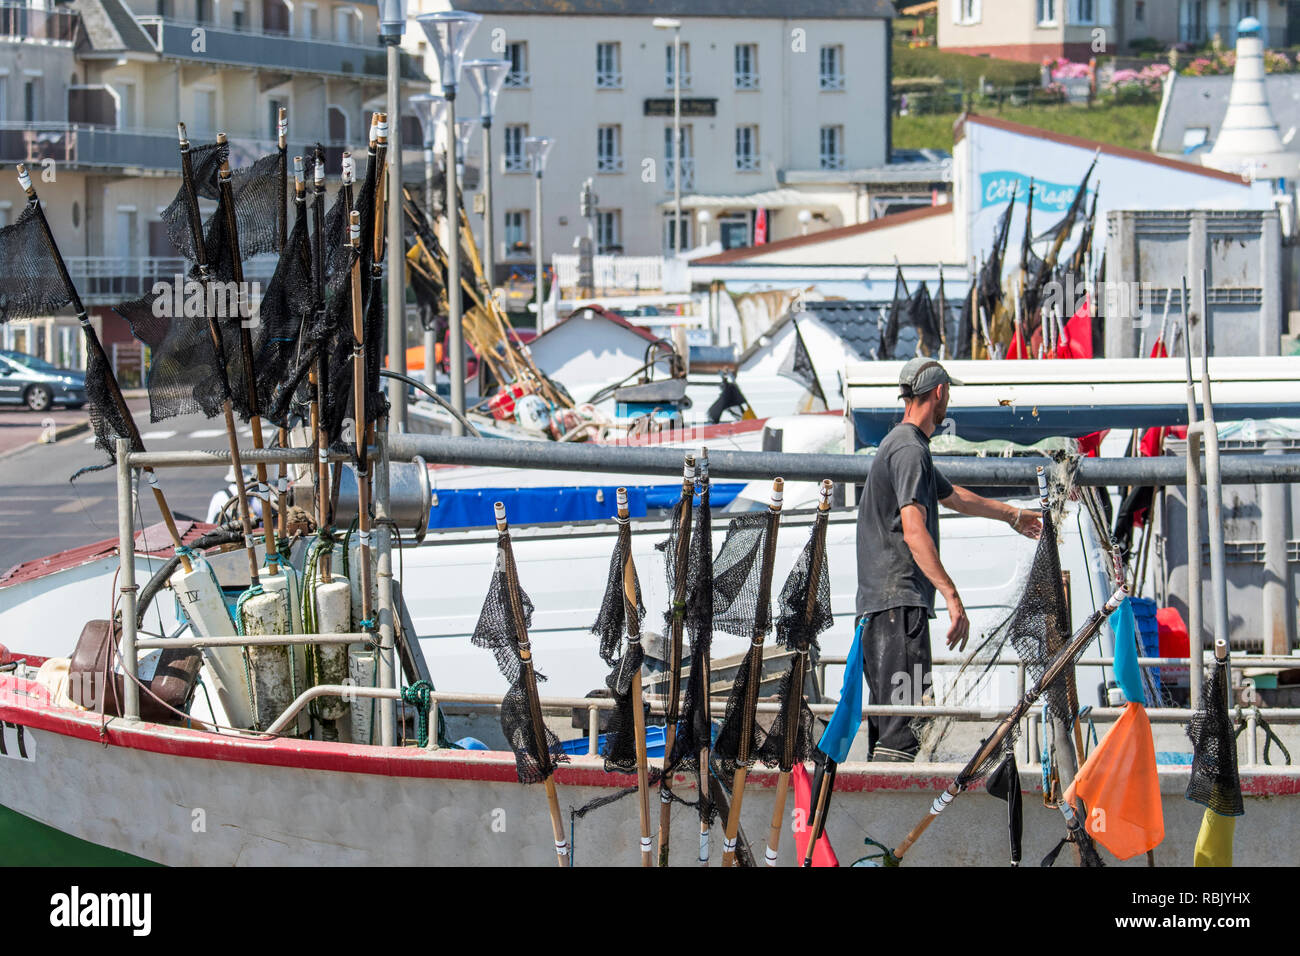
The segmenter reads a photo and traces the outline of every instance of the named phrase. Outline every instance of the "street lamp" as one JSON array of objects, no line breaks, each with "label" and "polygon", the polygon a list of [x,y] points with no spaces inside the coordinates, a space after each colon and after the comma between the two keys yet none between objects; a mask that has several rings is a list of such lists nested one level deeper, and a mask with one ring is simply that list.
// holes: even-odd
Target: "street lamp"
[{"label": "street lamp", "polygon": [[[445,165],[447,236],[449,286],[448,290],[450,343],[451,401],[455,410],[463,415],[465,411],[465,360],[461,308],[458,180],[454,155],[457,138],[455,115],[455,99],[466,48],[482,17],[472,13],[453,11],[441,11],[421,15],[416,18],[438,59],[440,79],[446,103],[446,142],[451,158]],[[454,415],[451,425],[453,435],[463,435],[463,425]],[[393,208],[400,208],[400,201]]]},{"label": "street lamp", "polygon": [[[426,93],[412,96],[409,103],[419,119],[422,128],[425,170],[426,205],[432,222],[434,203],[434,177],[435,173],[434,148],[438,126],[442,121],[447,107],[445,97]],[[431,387],[435,385],[436,364],[434,358],[436,351],[436,339],[431,315],[430,324],[423,335],[424,353],[424,381]]]},{"label": "street lamp", "polygon": [[542,182],[547,156],[553,144],[553,140],[548,137],[529,136],[524,139],[525,149],[531,161],[535,175],[536,189],[535,198],[536,212],[534,228],[534,246],[536,266],[535,284],[537,317],[536,326],[539,333],[543,331],[543,293],[544,281],[542,235],[543,200],[542,193]]},{"label": "street lamp", "polygon": [[672,229],[672,250],[675,255],[681,255],[683,238],[681,232],[682,212],[681,203],[682,161],[681,138],[681,52],[680,39],[681,21],[675,18],[657,17],[652,22],[656,29],[673,30],[673,61],[674,75],[673,80],[674,102],[673,150],[674,218]]},{"label": "street lamp", "polygon": [[[398,211],[389,215],[387,223],[388,322],[387,337],[390,366],[399,373],[405,373],[406,325],[405,321],[404,250],[401,216],[401,153],[399,84],[400,78],[399,46],[406,27],[407,13],[407,0],[378,0],[379,42],[387,48],[387,112],[392,132],[392,144],[387,153],[389,190],[388,209]],[[402,432],[407,428],[406,385],[396,380],[389,380],[389,395],[392,419]],[[384,731],[388,732],[389,722],[385,714]]]},{"label": "street lamp", "polygon": [[478,121],[473,118],[458,119],[456,123],[457,143],[456,160],[458,178],[463,181],[466,161],[471,138]]},{"label": "street lamp", "polygon": [[478,59],[467,61],[464,66],[479,95],[480,109],[480,119],[483,129],[483,160],[482,169],[483,183],[481,191],[483,203],[482,260],[490,297],[494,286],[494,270],[492,180],[491,123],[494,117],[497,100],[511,66],[511,61],[504,59]]}]

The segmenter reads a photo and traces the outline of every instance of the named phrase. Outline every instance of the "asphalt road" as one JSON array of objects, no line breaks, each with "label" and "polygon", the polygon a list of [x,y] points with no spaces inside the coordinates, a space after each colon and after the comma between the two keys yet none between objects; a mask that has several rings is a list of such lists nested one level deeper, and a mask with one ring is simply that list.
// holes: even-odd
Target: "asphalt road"
[{"label": "asphalt road", "polygon": [[[73,483],[68,480],[80,468],[107,463],[107,457],[93,445],[93,433],[87,431],[51,444],[33,444],[0,458],[0,569],[56,552],[116,536],[116,474],[113,468],[84,474]],[[219,421],[209,421],[197,415],[180,417],[152,425],[146,399],[131,399],[130,405],[147,450],[224,449],[227,445]],[[160,474],[160,483],[177,518],[204,519],[211,496],[222,486],[224,467],[169,469]],[[162,520],[151,494],[139,496],[145,525]],[[2,416],[18,429],[18,417],[27,413],[5,411]],[[252,444],[245,427],[240,444]],[[33,438],[40,434],[38,415]],[[84,418],[84,412],[77,413],[64,413]]]}]

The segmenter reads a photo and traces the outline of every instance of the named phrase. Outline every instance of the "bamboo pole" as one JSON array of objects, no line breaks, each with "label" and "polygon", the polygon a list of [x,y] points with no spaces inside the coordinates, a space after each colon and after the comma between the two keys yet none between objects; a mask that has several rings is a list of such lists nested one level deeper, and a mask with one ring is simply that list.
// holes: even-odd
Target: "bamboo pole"
[{"label": "bamboo pole", "polygon": [[1122,585],[1112,595],[1101,609],[1093,613],[1067,645],[1058,653],[1039,680],[1027,691],[1022,699],[1003,719],[996,730],[983,744],[955,779],[933,802],[929,811],[916,825],[891,856],[899,862],[935,819],[967,786],[971,777],[1002,745],[1014,728],[1046,689],[1069,667],[1073,665],[1075,657],[1095,638],[1101,626],[1127,595],[1127,585]]},{"label": "bamboo pole", "polygon": [[[652,867],[654,863],[650,825],[648,760],[641,674],[639,666],[632,676],[631,689],[637,770],[638,804],[640,827],[640,857],[642,867]],[[631,536],[627,490],[620,487],[617,491],[617,515],[620,543],[626,555],[622,575],[627,641],[629,648],[641,642],[641,634],[638,610],[636,572],[631,551]]]},{"label": "bamboo pole", "polygon": [[351,269],[351,302],[353,337],[353,379],[355,422],[354,427],[357,460],[358,528],[362,614],[364,622],[372,622],[370,544],[371,525],[370,512],[369,465],[367,451],[368,423],[366,415],[365,370],[366,359],[361,288],[361,236],[360,213],[354,210],[350,214],[350,243],[354,251]]},{"label": "bamboo pole", "polygon": [[[206,307],[205,312],[219,377],[226,397],[223,402],[224,422],[235,480],[237,500],[250,576],[251,585],[256,586],[259,582],[259,570],[253,534],[252,516],[243,470],[233,409],[226,357],[218,318]],[[211,281],[206,247],[198,201],[193,178],[192,159],[185,124],[177,123],[182,175],[182,187],[185,193],[187,220],[194,245],[196,261],[205,295]]]},{"label": "bamboo pole", "polygon": [[[793,674],[785,712],[785,738],[776,796],[765,858],[768,866],[776,866],[791,772],[793,767],[798,736],[800,704],[803,700],[809,649],[806,643],[801,641],[792,664]],[[809,568],[808,590],[805,608],[805,628],[811,628],[816,609],[818,583],[825,558],[825,540],[833,483],[827,478],[820,487],[818,510],[813,532],[814,545]]]},{"label": "bamboo pole", "polygon": [[[232,259],[232,277],[237,286],[238,318],[242,365],[246,383],[249,417],[254,449],[260,450],[264,448],[250,327],[246,321],[244,304],[247,300],[231,182],[231,171],[228,159],[223,157],[219,173],[219,188],[226,208],[227,233]],[[279,567],[279,557],[276,543],[274,522],[264,512],[262,521],[266,539],[265,546],[267,565],[273,570]],[[259,461],[256,465],[257,482],[261,488],[268,488],[268,474],[266,464]],[[224,145],[226,141],[225,133],[218,133],[217,144]],[[237,470],[237,479],[243,479]],[[253,584],[258,581],[254,573]]]},{"label": "bamboo pole", "polygon": [[[326,356],[323,345],[312,366],[308,377],[311,396],[309,407],[313,443],[317,452],[315,487],[317,526],[318,532],[323,532],[329,527],[328,510],[329,490],[328,467],[328,441],[325,435],[325,398]],[[325,272],[324,229],[325,182],[323,150],[318,147],[314,155],[312,214],[313,239],[312,244],[312,263],[316,294],[316,310],[318,319],[322,324],[325,305]],[[319,556],[318,565],[321,583],[332,582],[332,553],[328,549]]]},{"label": "bamboo pole", "polygon": [[[89,351],[95,353],[98,362],[107,372],[106,384],[112,400],[129,433],[124,437],[130,440],[131,447],[141,452],[146,451],[138,428],[124,398],[119,384],[68,271],[25,165],[20,163],[16,168],[19,182],[27,197],[29,207],[35,211],[42,235],[59,277],[76,315]],[[193,568],[183,549],[183,543],[172,512],[152,467],[144,467],[144,471],[182,566],[187,573]]]},{"label": "bamboo pole", "polygon": [[658,866],[668,866],[671,831],[671,774],[667,772],[676,736],[676,725],[679,718],[679,707],[683,628],[685,613],[685,596],[695,477],[695,457],[687,453],[684,464],[681,497],[681,513],[678,518],[674,555],[670,555],[674,568],[672,604],[673,615],[670,627],[668,668],[669,684],[667,697],[664,757],[664,772],[660,782],[660,822],[658,852]]},{"label": "bamboo pole", "polygon": [[[287,222],[288,178],[287,132],[288,126],[287,109],[281,107],[278,112],[277,143],[280,163],[279,167],[280,185],[279,193],[280,207],[279,251],[282,255],[287,245],[288,227]],[[286,463],[281,463],[278,468],[276,517],[278,537],[283,540],[287,538],[287,513],[288,467]],[[289,433],[287,428],[280,428],[277,435],[279,448],[289,447]]]},{"label": "bamboo pole", "polygon": [[538,760],[545,775],[545,787],[552,826],[558,866],[566,868],[570,865],[568,845],[559,808],[548,745],[538,692],[529,638],[527,633],[517,571],[510,539],[504,504],[497,501],[494,505],[495,520],[505,559],[505,583],[510,614],[513,622],[522,671],[521,679],[528,705]]},{"label": "bamboo pole", "polygon": [[770,605],[770,595],[777,539],[783,496],[783,479],[775,478],[769,508],[760,575],[758,603],[752,641],[748,653],[749,674],[741,718],[742,722],[737,767],[734,773],[731,803],[726,823],[722,865],[726,867],[735,866],[736,842],[750,757],[750,746],[755,722],[758,692],[762,680],[763,648]]},{"label": "bamboo pole", "polygon": [[[710,852],[710,819],[706,799],[711,792],[711,733],[706,733],[701,743],[697,778],[698,798],[701,804],[700,829],[699,866],[708,867]],[[692,669],[700,668],[702,672],[700,683],[702,690],[706,726],[711,730],[711,662],[707,656],[701,658],[693,652]],[[698,480],[701,515],[709,505],[711,490],[708,453],[707,447],[701,447],[698,459]],[[712,551],[711,529],[705,528],[704,546]]]}]

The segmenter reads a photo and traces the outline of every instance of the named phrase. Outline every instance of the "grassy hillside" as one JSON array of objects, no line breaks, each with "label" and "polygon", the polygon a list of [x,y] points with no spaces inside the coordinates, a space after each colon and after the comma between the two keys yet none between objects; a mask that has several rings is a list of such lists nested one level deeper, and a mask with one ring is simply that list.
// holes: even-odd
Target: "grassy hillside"
[{"label": "grassy hillside", "polygon": [[939,77],[950,83],[963,83],[973,89],[981,77],[994,86],[1013,86],[1019,84],[1040,82],[1041,72],[1039,64],[951,53],[932,47],[910,48],[904,43],[894,43],[893,64],[894,77]]},{"label": "grassy hillside", "polygon": [[[1078,105],[1044,106],[1005,106],[1000,110],[988,109],[988,115],[1054,132],[1140,150],[1149,150],[1158,114],[1158,104],[1115,104],[1089,107]],[[954,112],[893,117],[893,144],[896,149],[929,148],[951,151],[953,147],[953,125],[960,114]]]}]

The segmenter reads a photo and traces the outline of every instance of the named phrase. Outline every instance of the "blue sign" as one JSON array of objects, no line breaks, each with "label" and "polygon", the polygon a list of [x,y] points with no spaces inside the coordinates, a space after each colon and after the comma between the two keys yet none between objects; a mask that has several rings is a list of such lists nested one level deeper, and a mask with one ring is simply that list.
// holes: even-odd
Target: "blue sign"
[{"label": "blue sign", "polygon": [[[1027,203],[1030,189],[1030,177],[1020,173],[1006,170],[981,173],[981,208],[1004,204],[1010,201],[1014,189],[1017,203]],[[1063,214],[1068,210],[1078,190],[1078,184],[1057,184],[1034,179],[1034,209]]]}]

